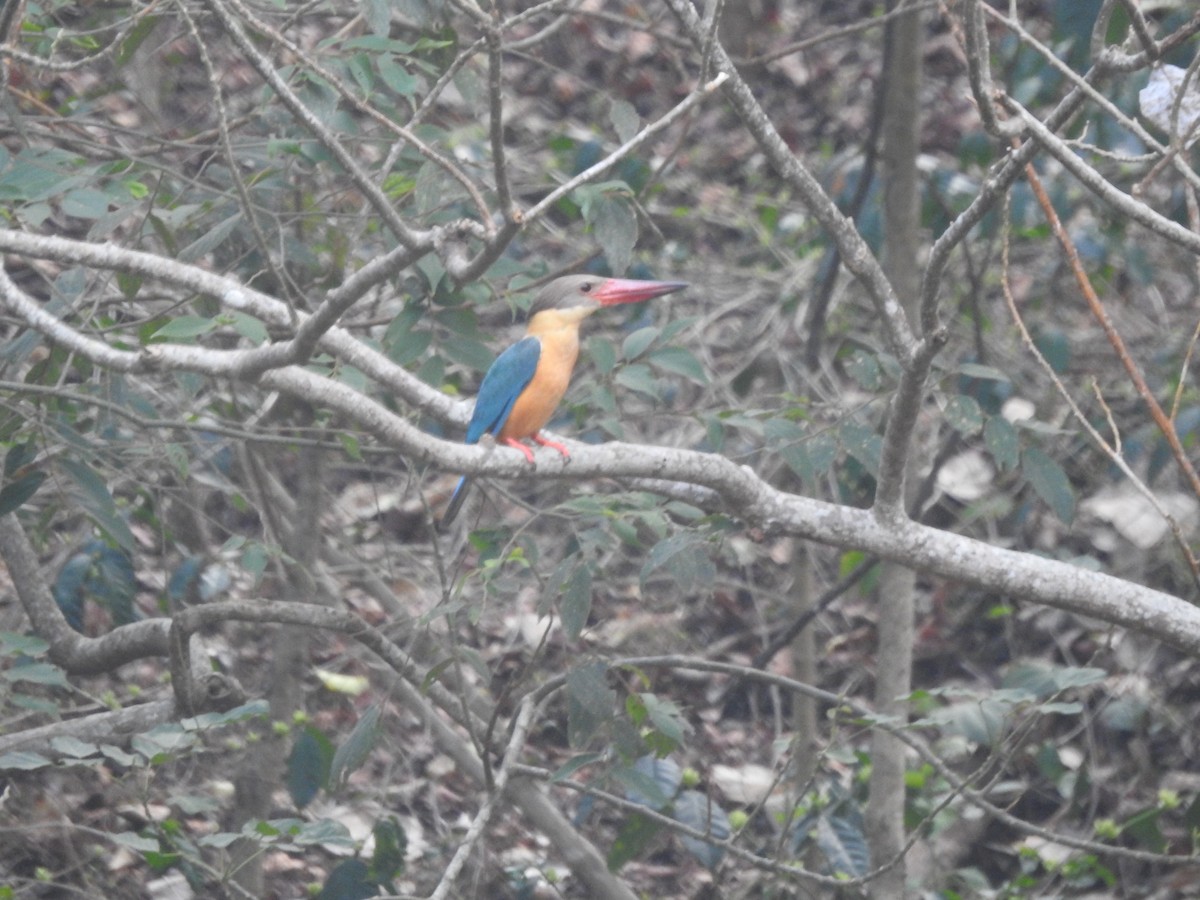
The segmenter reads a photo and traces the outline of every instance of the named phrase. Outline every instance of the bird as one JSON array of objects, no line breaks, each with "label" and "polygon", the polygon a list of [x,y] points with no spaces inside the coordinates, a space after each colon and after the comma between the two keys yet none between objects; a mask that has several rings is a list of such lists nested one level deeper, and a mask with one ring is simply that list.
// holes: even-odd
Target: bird
[{"label": "bird", "polygon": [[[499,442],[520,451],[531,465],[534,461],[533,451],[521,441],[525,440],[556,450],[566,459],[571,455],[562,443],[545,438],[540,434],[566,392],[579,353],[580,324],[599,309],[624,303],[641,302],[687,288],[686,282],[620,279],[585,274],[562,276],[544,285],[530,305],[526,335],[501,353],[487,371],[481,383],[464,442],[475,445],[487,432]],[[461,477],[442,516],[441,527],[445,530],[459,513],[469,491],[471,477]]]}]

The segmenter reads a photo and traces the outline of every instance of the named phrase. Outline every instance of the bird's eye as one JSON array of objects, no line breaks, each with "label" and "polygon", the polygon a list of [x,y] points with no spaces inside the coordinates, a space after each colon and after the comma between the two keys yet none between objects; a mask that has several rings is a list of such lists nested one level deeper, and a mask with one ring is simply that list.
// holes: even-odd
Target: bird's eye
[{"label": "bird's eye", "polygon": [[590,293],[593,287],[593,282],[584,282],[580,287],[580,291],[584,293]]}]

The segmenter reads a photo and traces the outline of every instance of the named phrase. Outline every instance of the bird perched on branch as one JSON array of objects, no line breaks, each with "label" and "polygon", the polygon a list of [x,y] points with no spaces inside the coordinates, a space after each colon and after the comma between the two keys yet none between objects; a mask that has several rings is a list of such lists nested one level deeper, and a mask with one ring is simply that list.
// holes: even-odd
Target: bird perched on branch
[{"label": "bird perched on branch", "polygon": [[[628,280],[585,275],[559,277],[542,288],[531,305],[526,336],[500,354],[483,378],[465,439],[467,444],[475,444],[488,432],[500,442],[519,450],[532,465],[535,457],[523,439],[554,449],[569,459],[567,447],[540,435],[565,393],[578,356],[580,327],[584,320],[602,307],[647,300],[686,288],[683,282]],[[459,482],[442,517],[442,528],[448,526],[459,512],[468,492],[471,478],[464,476]]]}]

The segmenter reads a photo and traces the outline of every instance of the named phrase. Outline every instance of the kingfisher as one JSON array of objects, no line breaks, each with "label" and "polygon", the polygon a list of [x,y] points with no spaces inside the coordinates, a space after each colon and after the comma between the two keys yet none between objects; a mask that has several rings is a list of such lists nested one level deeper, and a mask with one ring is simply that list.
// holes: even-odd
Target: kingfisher
[{"label": "kingfisher", "polygon": [[[487,432],[495,436],[497,441],[520,451],[531,465],[534,461],[533,451],[522,441],[527,440],[558,451],[566,459],[571,455],[562,443],[545,438],[540,434],[566,392],[578,356],[581,323],[602,307],[644,301],[683,289],[685,282],[618,279],[589,275],[572,275],[557,278],[542,287],[530,306],[526,335],[499,355],[483,378],[464,442],[475,445]],[[463,506],[471,481],[468,476],[461,477],[440,522],[443,529],[450,524]]]}]

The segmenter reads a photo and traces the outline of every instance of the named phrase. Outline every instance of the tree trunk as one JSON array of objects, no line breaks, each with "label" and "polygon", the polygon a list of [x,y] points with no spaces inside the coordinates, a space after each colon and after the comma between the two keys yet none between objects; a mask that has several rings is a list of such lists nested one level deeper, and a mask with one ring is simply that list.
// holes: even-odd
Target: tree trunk
[{"label": "tree trunk", "polygon": [[[305,446],[301,451],[300,489],[293,511],[278,502],[270,481],[272,475],[251,458],[248,463],[255,468],[262,514],[272,519],[274,531],[293,562],[284,567],[284,581],[294,602],[320,602],[312,569],[317,557],[322,475],[321,450]],[[243,767],[235,779],[236,795],[236,827],[240,828],[246,821],[269,817],[273,788],[283,783],[283,762],[290,750],[285,737],[268,731],[248,751]],[[273,642],[268,700],[271,721],[290,722],[294,713],[303,704],[303,685],[311,641],[311,629],[294,626],[279,627]],[[232,849],[237,865],[235,879],[240,886],[252,894],[261,895],[264,888],[259,845],[245,840]]]},{"label": "tree trunk", "polygon": [[[885,232],[885,268],[910,319],[915,325],[919,287],[920,213],[916,166],[919,149],[922,36],[920,16],[915,12],[896,18],[888,29],[884,59],[883,184]],[[914,634],[914,571],[894,563],[887,563],[882,573],[878,592],[879,610],[875,703],[880,714],[906,718],[911,681]],[[872,768],[866,825],[873,867],[896,861],[904,846],[905,770],[905,745],[882,730],[875,730],[872,743]],[[891,900],[906,896],[906,865],[900,859],[870,885],[870,897]]]}]

